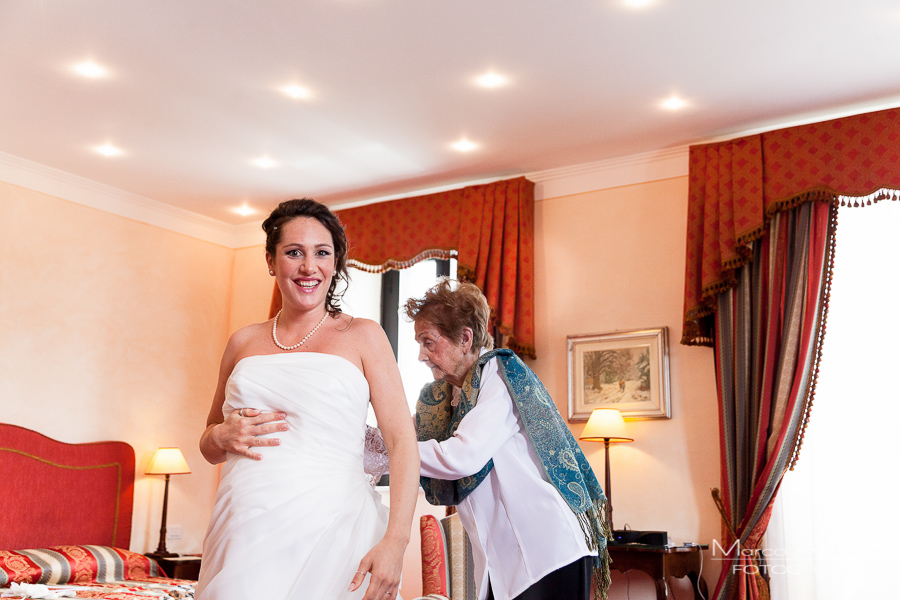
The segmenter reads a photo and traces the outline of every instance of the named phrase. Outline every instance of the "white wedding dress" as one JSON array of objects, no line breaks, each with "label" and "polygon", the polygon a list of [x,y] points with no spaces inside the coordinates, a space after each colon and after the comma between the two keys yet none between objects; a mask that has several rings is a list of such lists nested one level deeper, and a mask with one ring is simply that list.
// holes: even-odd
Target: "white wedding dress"
[{"label": "white wedding dress", "polygon": [[383,537],[389,514],[379,495],[368,482],[363,469],[363,458],[369,390],[365,377],[355,365],[339,356],[306,352],[250,356],[238,361],[227,383],[223,414],[244,408],[286,412],[289,431],[270,434],[281,439],[279,446],[255,448],[264,458],[260,461],[230,454],[224,466],[204,546],[197,595],[198,600],[346,600],[363,598],[369,579],[354,594],[347,591],[361,559]]}]

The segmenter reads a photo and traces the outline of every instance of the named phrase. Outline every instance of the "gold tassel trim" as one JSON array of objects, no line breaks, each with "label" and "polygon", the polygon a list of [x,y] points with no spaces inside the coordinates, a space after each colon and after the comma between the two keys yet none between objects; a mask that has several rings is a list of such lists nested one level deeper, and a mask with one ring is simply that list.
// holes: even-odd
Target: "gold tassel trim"
[{"label": "gold tassel trim", "polygon": [[854,208],[866,206],[870,206],[881,201],[900,201],[900,190],[896,190],[888,188],[880,188],[870,193],[860,196],[853,196],[837,195],[838,206]]},{"label": "gold tassel trim", "polygon": [[683,335],[680,344],[691,346],[714,346],[714,341],[708,336],[703,336],[695,322],[716,312],[715,297],[736,285],[734,271],[748,264],[752,259],[752,244],[763,237],[771,219],[776,214],[809,202],[828,202],[841,207],[858,207],[869,206],[881,201],[900,201],[900,191],[888,188],[880,188],[862,196],[853,196],[841,195],[829,189],[815,188],[792,196],[774,201],[767,207],[763,222],[755,227],[736,236],[735,240],[738,256],[724,261],[722,265],[722,279],[707,285],[701,291],[701,304],[686,311]]},{"label": "gold tassel trim", "polygon": [[409,260],[401,261],[390,259],[379,265],[370,265],[354,259],[347,259],[347,265],[366,272],[375,274],[382,273],[392,270],[400,270],[409,268],[420,262],[433,259],[446,260],[457,257],[457,252],[454,248],[450,250],[434,249],[423,251]]},{"label": "gold tassel trim", "polygon": [[821,314],[815,344],[813,363],[813,374],[811,378],[804,407],[800,425],[798,429],[797,436],[793,442],[789,470],[793,471],[796,465],[808,425],[816,392],[824,343],[824,339],[827,327],[827,319],[832,286],[836,245],[836,234],[838,210],[832,209],[830,217],[829,231],[829,244],[826,257],[827,271],[825,275]]},{"label": "gold tassel trim", "polygon": [[509,337],[506,346],[521,357],[528,357],[526,358],[536,359],[536,353],[534,345],[520,343],[515,337]]},{"label": "gold tassel trim", "polygon": [[467,283],[474,283],[476,275],[475,268],[465,265],[458,263],[457,266],[457,274],[459,281]]}]

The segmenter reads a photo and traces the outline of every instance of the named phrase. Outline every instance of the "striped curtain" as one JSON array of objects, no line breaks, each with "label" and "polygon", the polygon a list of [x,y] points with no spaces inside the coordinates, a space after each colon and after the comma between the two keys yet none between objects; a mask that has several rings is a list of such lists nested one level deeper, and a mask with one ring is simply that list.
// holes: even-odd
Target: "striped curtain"
[{"label": "striped curtain", "polygon": [[713,492],[723,518],[726,560],[713,597],[722,600],[768,598],[766,582],[759,574],[759,547],[781,479],[796,458],[814,391],[829,290],[837,207],[827,202],[808,202],[773,216],[762,238],[752,243],[752,260],[735,271],[735,285],[718,295],[715,317],[715,350],[720,420],[722,491]]}]

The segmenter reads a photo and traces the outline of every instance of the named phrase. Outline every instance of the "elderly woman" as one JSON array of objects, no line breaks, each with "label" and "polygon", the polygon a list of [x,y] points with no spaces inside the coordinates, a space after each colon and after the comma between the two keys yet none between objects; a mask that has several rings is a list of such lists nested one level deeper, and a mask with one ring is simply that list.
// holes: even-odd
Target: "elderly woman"
[{"label": "elderly woman", "polygon": [[404,312],[414,323],[421,359],[432,371],[435,381],[423,389],[415,412],[422,481],[429,503],[457,506],[460,519],[472,543],[479,599],[516,600],[585,600],[590,596],[592,572],[597,585],[596,591],[604,596],[610,580],[606,550],[605,496],[590,467],[539,378],[509,349],[493,350],[493,341],[488,333],[490,309],[479,289],[470,283],[453,287],[446,278],[419,299],[408,299]]}]

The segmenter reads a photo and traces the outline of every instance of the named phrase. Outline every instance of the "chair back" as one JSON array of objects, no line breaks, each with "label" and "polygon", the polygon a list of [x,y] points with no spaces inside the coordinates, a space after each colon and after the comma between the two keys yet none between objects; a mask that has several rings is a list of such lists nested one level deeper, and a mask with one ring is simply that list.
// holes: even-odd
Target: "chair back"
[{"label": "chair back", "polygon": [[421,516],[420,523],[422,559],[423,595],[438,594],[454,600],[477,600],[472,547],[458,515],[456,513],[439,520],[431,515]]}]

